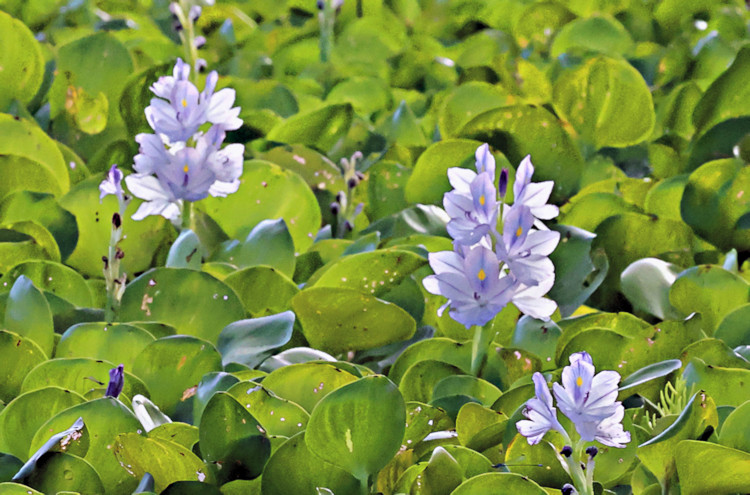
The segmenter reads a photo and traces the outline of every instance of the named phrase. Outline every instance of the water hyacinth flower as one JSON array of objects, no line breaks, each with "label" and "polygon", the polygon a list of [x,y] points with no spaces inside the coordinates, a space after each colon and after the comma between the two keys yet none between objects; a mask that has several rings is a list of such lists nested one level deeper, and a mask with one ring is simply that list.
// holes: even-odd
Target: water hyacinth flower
[{"label": "water hyacinth flower", "polygon": [[118,169],[117,165],[112,165],[105,179],[101,182],[99,187],[100,193],[100,202],[106,195],[113,195],[117,197],[119,202],[124,202],[124,194],[121,183],[123,178],[122,172]]},{"label": "water hyacinth flower", "polygon": [[446,211],[451,218],[446,227],[451,237],[459,243],[471,246],[477,243],[496,226],[498,213],[497,192],[492,182],[492,178],[489,172],[483,172],[475,176],[469,186],[469,194],[467,195],[456,191],[445,194],[443,203]]},{"label": "water hyacinth flower", "polygon": [[466,250],[465,257],[458,251],[446,251],[429,254],[429,263],[436,274],[425,277],[422,283],[428,292],[448,297],[448,302],[440,308],[438,314],[441,316],[446,307],[450,307],[449,313],[453,319],[463,324],[468,328],[474,325],[483,325],[489,321],[512,300],[517,282],[499,269],[499,263],[494,252],[485,246],[479,245]]},{"label": "water hyacinth flower", "polygon": [[[514,205],[523,205],[531,209],[531,212],[536,219],[545,220],[549,220],[554,218],[558,215],[559,211],[558,207],[547,203],[554,187],[554,181],[547,181],[539,183],[532,183],[531,178],[534,172],[534,168],[529,154],[522,161],[517,170],[513,189],[514,193]],[[537,222],[537,226],[541,228],[545,228],[543,223]]]},{"label": "water hyacinth flower", "polygon": [[217,72],[213,71],[207,75],[204,91],[199,92],[195,85],[189,81],[190,66],[178,58],[172,76],[162,76],[149,88],[158,97],[152,99],[145,112],[148,123],[156,133],[162,135],[171,143],[188,141],[206,121],[218,126],[225,130],[236,130],[242,125],[242,120],[238,118],[240,107],[232,108],[235,98],[235,91],[229,87],[214,93],[218,78]]},{"label": "water hyacinth flower", "polygon": [[[590,355],[584,351],[570,355],[570,365],[564,368],[562,374],[562,385],[553,383],[553,392],[559,408],[571,421],[582,441],[586,442],[595,440],[610,447],[623,448],[631,439],[629,432],[624,431],[622,424],[625,409],[617,399],[620,374],[614,371],[605,371],[595,374],[595,369]],[[529,444],[537,444],[545,432],[556,428],[556,416],[546,383],[541,388],[540,384],[545,381],[538,371],[534,376],[536,396],[528,401],[523,415],[528,419],[517,422],[517,428],[520,434],[526,437]],[[540,413],[540,402],[545,404],[546,412]],[[570,438],[566,432],[561,432],[568,442]],[[549,418],[554,415],[554,421]]]}]

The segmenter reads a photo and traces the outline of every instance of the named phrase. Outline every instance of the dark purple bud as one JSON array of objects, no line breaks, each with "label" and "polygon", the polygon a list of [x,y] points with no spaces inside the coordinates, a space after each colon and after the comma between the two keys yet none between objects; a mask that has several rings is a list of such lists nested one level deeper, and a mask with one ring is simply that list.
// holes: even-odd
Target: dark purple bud
[{"label": "dark purple bud", "polygon": [[595,446],[591,446],[587,448],[585,452],[589,455],[592,460],[598,453],[598,449]]},{"label": "dark purple bud", "polygon": [[365,177],[363,173],[359,171],[356,171],[355,173],[358,179],[361,181],[365,179]]},{"label": "dark purple bud", "polygon": [[109,261],[107,256],[102,256],[102,260],[104,265],[104,268],[107,269],[108,267],[108,263]]},{"label": "dark purple bud", "polygon": [[501,198],[505,197],[507,191],[508,181],[508,169],[504,167],[501,171],[499,181],[499,194]]},{"label": "dark purple bud", "polygon": [[120,394],[123,388],[124,384],[124,368],[123,363],[114,368],[109,371],[110,380],[106,391],[105,396],[117,398]]},{"label": "dark purple bud", "polygon": [[173,25],[173,29],[174,31],[179,32],[183,30],[183,27],[179,20],[174,20]]},{"label": "dark purple bud", "polygon": [[114,213],[112,219],[112,223],[115,229],[119,229],[121,227],[122,223],[121,217],[119,213],[115,212],[117,213]]},{"label": "dark purple bud", "polygon": [[196,5],[195,5],[190,8],[189,15],[190,20],[194,22],[198,20],[201,14],[202,10],[200,6]]},{"label": "dark purple bud", "polygon": [[205,72],[206,68],[207,68],[207,64],[206,60],[202,58],[198,58],[195,63],[195,67],[197,72],[201,73]]},{"label": "dark purple bud", "polygon": [[561,489],[561,493],[564,495],[571,495],[576,492],[574,487],[570,484],[565,483]]},{"label": "dark purple bud", "polygon": [[338,215],[340,210],[340,206],[338,202],[332,202],[330,205],[330,210],[333,215]]},{"label": "dark purple bud", "polygon": [[344,228],[347,232],[353,230],[353,226],[349,220],[346,220],[344,223]]},{"label": "dark purple bud", "polygon": [[341,203],[343,203],[346,198],[346,197],[343,191],[340,191],[337,195],[336,197],[338,202]]},{"label": "dark purple bud", "polygon": [[196,49],[200,49],[204,46],[206,42],[206,38],[202,36],[197,36],[194,40],[194,45]]},{"label": "dark purple bud", "polygon": [[356,177],[352,177],[348,180],[347,184],[350,190],[354,188],[358,185],[359,181],[360,180]]},{"label": "dark purple bud", "polygon": [[115,258],[119,260],[124,258],[124,253],[120,247],[117,247],[116,249]]},{"label": "dark purple bud", "polygon": [[169,9],[172,14],[175,18],[177,18],[181,9],[180,5],[176,2],[172,2],[169,6]]},{"label": "dark purple bud", "polygon": [[560,454],[567,458],[571,456],[573,451],[571,447],[566,445],[567,446],[564,446],[560,452]]},{"label": "dark purple bud", "polygon": [[319,11],[324,9],[324,0],[317,0],[316,5]]}]

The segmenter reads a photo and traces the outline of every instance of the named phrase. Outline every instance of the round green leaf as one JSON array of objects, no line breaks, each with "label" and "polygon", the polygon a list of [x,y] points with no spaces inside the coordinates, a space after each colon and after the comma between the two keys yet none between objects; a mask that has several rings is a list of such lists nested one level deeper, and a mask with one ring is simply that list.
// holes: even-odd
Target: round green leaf
[{"label": "round green leaf", "polygon": [[282,218],[275,220],[263,220],[254,227],[243,242],[231,241],[225,243],[215,259],[219,261],[227,262],[242,268],[261,265],[269,266],[279,271],[288,277],[293,277],[295,266],[295,252],[294,243],[286,224]]},{"label": "round green leaf", "polygon": [[63,452],[50,452],[40,458],[35,469],[27,479],[27,483],[34,488],[46,493],[74,492],[83,493],[104,493],[104,485],[97,472],[89,462],[77,456]]},{"label": "round green leaf", "polygon": [[280,368],[269,374],[263,381],[263,387],[272,392],[279,397],[294,402],[304,408],[307,412],[311,412],[320,400],[343,385],[356,381],[355,376],[330,364],[319,362],[311,362],[288,365]]},{"label": "round green leaf", "polygon": [[453,89],[445,98],[440,105],[438,117],[438,124],[443,138],[455,137],[460,129],[474,117],[486,111],[508,105],[511,96],[499,86],[479,81],[470,81]]},{"label": "round green leaf", "polygon": [[22,383],[29,372],[47,359],[43,350],[33,341],[15,333],[0,329],[0,400],[7,402],[13,399],[21,390]]},{"label": "round green leaf", "polygon": [[655,123],[655,116],[653,103],[649,89],[640,73],[625,61],[603,57],[598,57],[578,68],[562,75],[555,84],[553,92],[553,102],[556,109],[580,134],[583,140],[598,148],[607,147],[623,147],[639,143],[649,136]]},{"label": "round green leaf", "polygon": [[595,16],[586,18],[580,18],[566,24],[555,37],[550,50],[551,56],[556,58],[563,54],[571,55],[583,52],[596,52],[613,56],[626,56],[632,49],[634,45],[632,38],[623,25],[614,18],[607,16]]},{"label": "round green leaf", "polygon": [[112,453],[115,446],[115,439],[118,434],[138,431],[142,426],[128,408],[116,399],[107,397],[76,405],[57,414],[43,424],[37,431],[30,446],[29,453],[33,453],[46,442],[52,432],[61,431],[70,426],[79,417],[83,418],[86,430],[83,435],[89,435],[89,447],[83,458],[97,471],[103,483],[107,486],[108,490],[131,491],[137,486],[137,481],[129,476]]},{"label": "round green leaf", "polygon": [[161,491],[174,481],[191,480],[206,482],[210,481],[210,473],[204,462],[188,449],[176,443],[158,439],[146,438],[135,433],[124,433],[116,436],[111,443],[115,458],[115,463],[119,466],[121,462],[125,469],[126,476],[133,480],[133,487],[137,483],[137,479],[141,479],[145,473],[150,473],[154,479],[154,487],[156,491]]},{"label": "round green leaf", "polygon": [[314,195],[303,179],[296,174],[271,163],[259,160],[245,162],[240,186],[237,192],[225,198],[206,198],[202,203],[202,207],[231,238],[240,239],[262,220],[283,218],[293,239],[296,252],[302,253],[311,245],[320,225],[321,218],[319,207]]},{"label": "round green leaf", "polygon": [[[325,487],[337,494],[357,493],[360,488],[360,482],[350,474],[334,465],[323,460],[308,449],[305,439],[305,432],[301,432],[289,439],[277,449],[269,459],[262,476],[262,493],[268,495],[287,495],[295,493],[301,494],[306,493],[315,494],[317,487]],[[294,465],[294,469],[289,468]]]},{"label": "round green leaf", "polygon": [[300,406],[288,400],[281,398],[266,388],[253,382],[242,382],[235,385],[227,391],[251,413],[269,435],[291,437],[304,430],[309,419],[309,414]]},{"label": "round green leaf", "polygon": [[[103,267],[101,258],[107,251],[111,235],[111,217],[118,209],[116,197],[109,195],[99,200],[101,177],[93,177],[76,184],[60,201],[60,205],[75,215],[79,231],[78,243],[66,263],[84,275],[91,277],[101,277]],[[122,261],[123,271],[130,274],[140,272],[149,268],[156,252],[171,234],[169,225],[165,219],[159,216],[152,216],[140,221],[135,221],[130,218],[142,202],[136,199],[131,201],[122,220],[122,227],[126,235],[120,245],[125,255]]]},{"label": "round green leaf", "polygon": [[156,405],[170,417],[184,400],[183,396],[191,387],[196,387],[205,373],[221,370],[221,356],[212,344],[204,340],[191,336],[177,335],[159,339],[148,345],[137,357],[133,365],[133,373],[143,380],[151,394],[151,398]]},{"label": "round green leaf", "polygon": [[0,84],[4,89],[0,101],[0,110],[4,111],[12,100],[16,99],[24,104],[28,104],[36,94],[42,83],[44,72],[44,60],[41,49],[33,34],[24,23],[10,16],[4,12],[0,12],[0,46],[13,47],[13,49],[4,49],[0,55],[0,67],[4,67],[0,75]]},{"label": "round green leaf", "polygon": [[10,224],[0,225],[0,271],[7,272],[14,266],[24,261],[41,259],[60,262],[60,252],[54,238],[48,230],[34,221],[23,221]]},{"label": "round green leaf", "polygon": [[211,398],[201,416],[200,429],[200,452],[207,462],[216,464],[216,479],[222,484],[235,479],[253,479],[260,475],[271,451],[271,446],[263,428],[247,410],[234,398],[225,392],[218,392]]},{"label": "round green leaf", "polygon": [[123,296],[120,317],[121,321],[152,321],[166,323],[176,328],[180,334],[195,336],[215,343],[221,330],[227,325],[244,317],[245,313],[240,300],[230,287],[206,273],[183,268],[171,268],[159,267],[146,272],[128,284]]},{"label": "round green leaf", "polygon": [[296,284],[283,274],[271,267],[263,266],[255,266],[236,271],[227,276],[223,281],[234,290],[242,302],[246,311],[255,316],[263,316],[278,313],[289,309],[292,297],[299,292]]},{"label": "round green leaf", "polygon": [[519,474],[509,473],[486,473],[474,477],[461,484],[457,489],[452,492],[452,495],[484,495],[490,493],[512,493],[518,495],[544,495],[547,493],[538,485],[530,479]]},{"label": "round green leaf", "polygon": [[47,356],[51,356],[54,346],[54,330],[51,311],[46,299],[42,293],[27,276],[21,275],[14,282],[5,305],[5,314],[4,327],[9,330],[34,341],[44,351]]},{"label": "round green leaf", "polygon": [[302,144],[316,148],[321,151],[328,151],[340,138],[345,135],[351,125],[353,114],[352,106],[348,104],[341,104],[337,105],[330,105],[307,112],[294,115],[272,129],[267,136],[268,140],[291,144]]},{"label": "round green leaf", "polygon": [[385,160],[381,160],[368,169],[367,182],[368,199],[367,206],[367,216],[373,221],[396,213],[406,208],[409,204],[405,198],[405,187],[410,176],[412,170],[396,162]]},{"label": "round green leaf", "polygon": [[147,331],[135,326],[124,324],[111,324],[91,322],[92,323],[79,323],[66,330],[58,343],[55,353],[57,358],[87,357],[124,365],[126,370],[131,370],[136,357],[146,346],[156,339]]},{"label": "round green leaf", "polygon": [[719,324],[714,335],[715,338],[723,340],[726,344],[732,348],[750,343],[750,328],[747,324],[750,318],[750,304],[744,304],[726,314]]},{"label": "round green leaf", "polygon": [[325,460],[342,468],[362,481],[386,465],[399,449],[404,434],[406,421],[404,401],[395,385],[384,376],[370,376],[339,388],[324,398],[313,411],[305,435],[305,442],[311,451]]},{"label": "round green leaf", "polygon": [[553,200],[559,200],[570,197],[577,189],[584,166],[583,159],[573,140],[560,121],[551,113],[542,107],[515,105],[487,111],[477,116],[464,126],[460,133],[461,136],[476,139],[502,151],[511,163],[520,163],[525,156],[530,154],[535,167],[534,181],[554,180]]},{"label": "round green leaf", "polygon": [[253,369],[269,356],[271,351],[284,345],[291,339],[295,316],[293,312],[287,311],[279,314],[257,318],[241,320],[231,323],[223,329],[218,339],[217,349],[222,353],[222,361],[225,366],[231,363],[239,363]]},{"label": "round green leaf", "polygon": [[199,442],[199,428],[195,426],[179,422],[173,422],[171,423],[165,423],[158,426],[148,432],[148,437],[150,438],[168,441],[184,446],[185,448],[192,449],[194,445]]},{"label": "round green leaf", "polygon": [[[707,493],[741,493],[750,491],[750,453],[744,452],[707,442],[691,440],[687,440],[680,443],[675,452],[675,462],[680,482],[681,493],[688,495],[697,495]],[[710,476],[705,475],[710,472]]]},{"label": "round green leaf", "polygon": [[47,419],[72,406],[85,402],[84,398],[78,393],[57,387],[47,387],[22,394],[10,402],[0,413],[0,451],[10,453],[23,460],[27,460],[29,453],[29,447],[34,435],[39,428]]},{"label": "round green leaf", "polygon": [[746,401],[750,393],[750,370],[746,369],[728,368],[710,365],[697,358],[691,361],[684,369],[683,374],[689,388],[694,385],[699,389],[703,390],[719,405],[738,406]]},{"label": "round green leaf", "polygon": [[416,322],[407,312],[395,305],[361,293],[352,289],[325,287],[315,287],[301,291],[292,300],[292,306],[301,324],[305,337],[312,346],[330,353],[336,353],[354,350],[365,350],[408,339],[416,330]]},{"label": "round green leaf", "polygon": [[83,277],[74,270],[64,265],[50,261],[39,261],[24,262],[14,267],[0,278],[0,292],[11,287],[18,278],[23,275],[32,281],[35,286],[44,291],[60,297],[79,307],[92,307],[92,295],[88,285]]},{"label": "round green leaf", "polygon": [[[99,389],[103,392],[106,388],[109,380],[109,370],[117,366],[109,362],[87,358],[56,358],[44,362],[36,367],[27,374],[23,382],[22,391],[26,392],[51,386],[58,386],[85,395],[95,389]],[[125,375],[123,392],[126,396],[131,397],[136,394],[148,394],[144,384],[139,378],[131,374],[129,370],[125,370]]]},{"label": "round green leaf", "polygon": [[748,452],[750,452],[750,399],[733,410],[726,419],[721,427],[719,439],[719,443],[724,446]]}]

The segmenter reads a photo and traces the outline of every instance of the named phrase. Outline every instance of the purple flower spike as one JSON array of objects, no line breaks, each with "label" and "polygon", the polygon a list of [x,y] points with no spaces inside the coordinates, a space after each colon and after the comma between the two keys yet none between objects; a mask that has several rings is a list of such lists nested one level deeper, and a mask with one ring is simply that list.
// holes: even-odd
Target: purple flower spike
[{"label": "purple flower spike", "polygon": [[446,225],[448,232],[458,243],[471,246],[477,243],[493,229],[497,222],[497,205],[496,192],[490,176],[486,171],[477,175],[469,186],[469,195],[454,191],[444,195],[444,208],[452,220]]},{"label": "purple flower spike", "polygon": [[446,251],[429,254],[429,262],[435,274],[425,277],[423,284],[427,291],[448,298],[448,302],[438,311],[440,316],[447,306],[451,317],[468,328],[474,325],[484,325],[489,321],[510,302],[517,282],[500,271],[498,261],[494,252],[480,244],[470,249],[466,248],[466,257],[455,251]]},{"label": "purple flower spike", "polygon": [[507,192],[508,180],[509,172],[507,168],[502,168],[499,181],[499,194],[500,198],[504,198]]},{"label": "purple flower spike", "polygon": [[522,283],[527,286],[535,286],[554,275],[554,266],[548,256],[557,246],[560,236],[559,232],[547,230],[541,231],[532,229],[535,219],[530,208],[522,205],[513,205],[504,219],[502,238],[497,244],[498,258],[507,263],[514,276]]},{"label": "purple flower spike", "polygon": [[527,419],[516,422],[516,428],[521,435],[526,437],[529,444],[534,445],[540,442],[543,437],[548,431],[553,430],[560,432],[567,438],[567,434],[557,419],[557,415],[556,410],[553,406],[553,400],[546,382],[542,374],[537,372],[532,376],[535,387],[536,396],[528,401],[524,407],[523,414]]},{"label": "purple flower spike", "polygon": [[124,384],[124,367],[122,363],[116,367],[110,370],[109,373],[110,380],[105,394],[106,397],[112,397],[117,398],[122,391]]}]

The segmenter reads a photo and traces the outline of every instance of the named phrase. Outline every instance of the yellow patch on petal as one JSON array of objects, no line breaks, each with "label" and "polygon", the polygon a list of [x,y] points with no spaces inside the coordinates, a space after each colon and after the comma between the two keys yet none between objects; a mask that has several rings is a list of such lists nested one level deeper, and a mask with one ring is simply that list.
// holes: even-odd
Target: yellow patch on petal
[{"label": "yellow patch on petal", "polygon": [[583,381],[582,377],[579,376],[576,380],[576,385],[579,387],[581,387],[583,383]]},{"label": "yellow patch on petal", "polygon": [[479,199],[480,205],[484,206],[485,204],[485,197],[483,194]]},{"label": "yellow patch on petal", "polygon": [[516,231],[515,235],[516,237],[520,237],[523,233],[523,229],[520,225]]},{"label": "yellow patch on petal", "polygon": [[485,280],[486,278],[486,274],[484,270],[482,269],[480,269],[477,275],[477,278],[481,281]]},{"label": "yellow patch on petal", "polygon": [[187,107],[187,103],[186,99],[182,99],[181,102],[181,106],[182,104],[183,108]]},{"label": "yellow patch on petal", "polygon": [[189,171],[189,168],[187,164],[183,167],[183,170],[186,175]]}]

